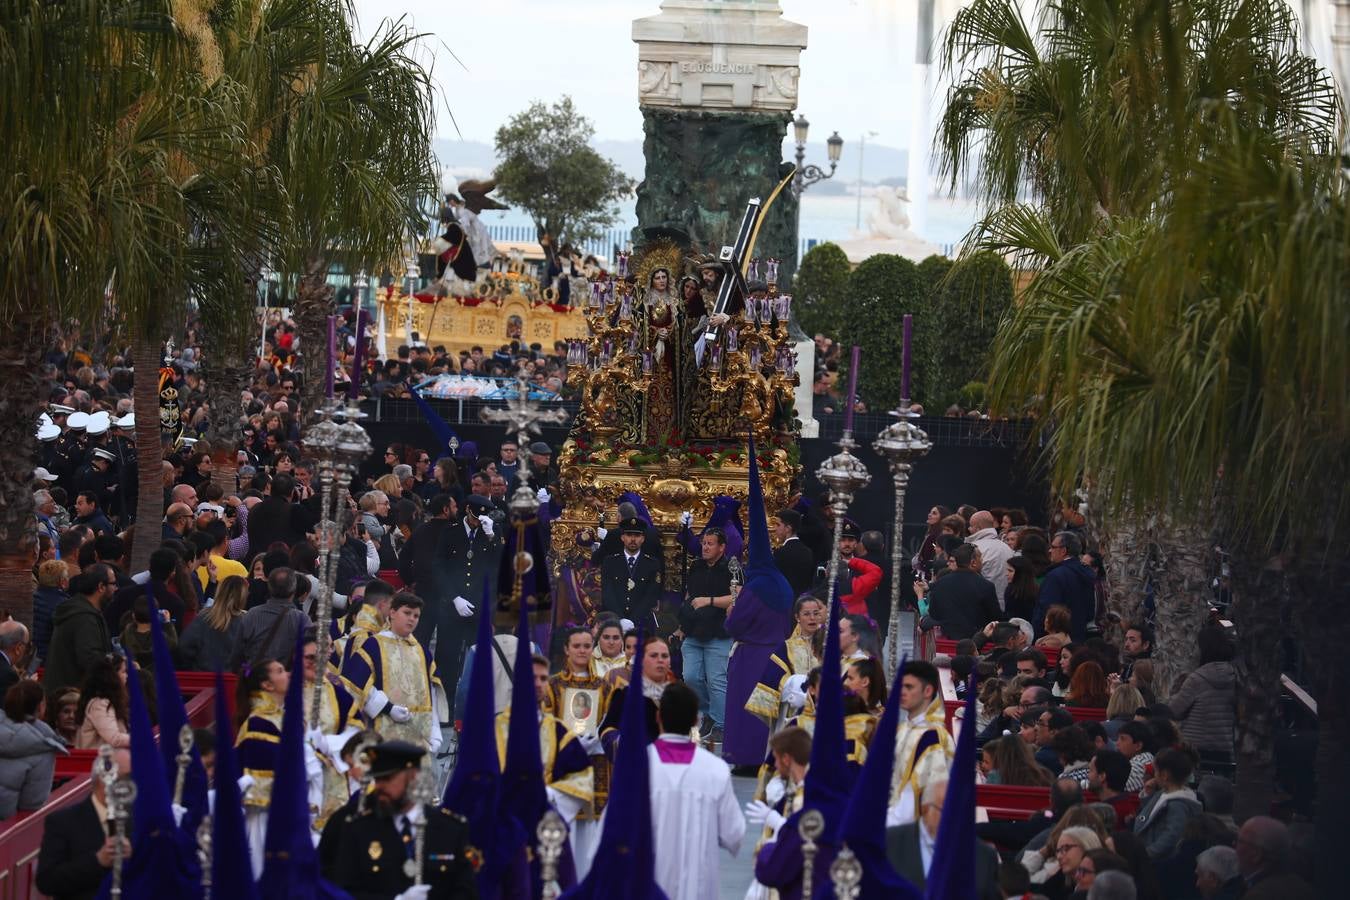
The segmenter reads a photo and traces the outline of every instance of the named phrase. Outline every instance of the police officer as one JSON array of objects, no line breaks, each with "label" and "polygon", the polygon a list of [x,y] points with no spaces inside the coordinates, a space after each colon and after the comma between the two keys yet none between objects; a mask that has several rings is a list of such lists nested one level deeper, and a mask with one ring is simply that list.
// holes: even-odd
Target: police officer
[{"label": "police officer", "polygon": [[[373,786],[359,813],[351,817],[341,829],[335,883],[357,899],[417,900],[479,897],[474,875],[482,856],[469,843],[466,819],[436,805],[416,805],[410,789],[426,752],[421,747],[402,741],[390,741],[377,744],[370,752]],[[414,887],[417,827],[425,828],[421,887]]]},{"label": "police officer", "polygon": [[138,495],[138,464],[134,436],[135,416],[130,412],[123,416],[112,420],[113,436],[108,447],[117,457],[113,467],[117,477],[114,500],[111,509],[112,515],[117,516],[124,525],[130,522],[135,514]]},{"label": "police officer", "polygon": [[[661,568],[645,545],[647,526],[643,520],[635,516],[624,520],[620,526],[623,551],[605,558],[601,564],[602,608],[634,622],[649,621],[661,598]],[[660,552],[659,544],[654,552]]]},{"label": "police officer", "polygon": [[475,494],[465,499],[463,519],[444,528],[436,556],[439,561],[432,591],[419,586],[429,600],[414,636],[425,646],[430,647],[432,634],[436,633],[435,663],[447,697],[454,697],[466,652],[476,633],[478,615],[492,615],[492,610],[481,610],[485,580],[496,577],[501,541],[490,515],[493,505],[487,497]]},{"label": "police officer", "polygon": [[105,510],[110,509],[115,494],[116,480],[110,469],[116,458],[112,452],[102,447],[95,447],[89,456],[89,460],[78,469],[73,480],[73,491],[76,495],[86,492],[93,494],[98,500],[98,505]]}]

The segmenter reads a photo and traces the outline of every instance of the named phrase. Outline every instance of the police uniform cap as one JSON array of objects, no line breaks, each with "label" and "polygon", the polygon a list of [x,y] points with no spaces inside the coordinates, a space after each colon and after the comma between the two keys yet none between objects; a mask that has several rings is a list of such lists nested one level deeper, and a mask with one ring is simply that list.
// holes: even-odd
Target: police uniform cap
[{"label": "police uniform cap", "polygon": [[621,532],[624,534],[646,534],[646,523],[641,519],[637,517],[632,517],[624,520],[621,524]]},{"label": "police uniform cap", "polygon": [[387,777],[405,770],[419,768],[426,751],[419,746],[406,741],[394,740],[379,743],[368,751],[370,762],[368,773],[373,778]]},{"label": "police uniform cap", "polygon": [[845,519],[843,523],[841,537],[844,538],[850,538],[856,540],[860,539],[861,533],[858,524],[850,519]]},{"label": "police uniform cap", "polygon": [[493,507],[491,500],[484,496],[475,494],[469,496],[466,500],[465,505],[467,510],[475,515],[480,515],[491,511]]}]

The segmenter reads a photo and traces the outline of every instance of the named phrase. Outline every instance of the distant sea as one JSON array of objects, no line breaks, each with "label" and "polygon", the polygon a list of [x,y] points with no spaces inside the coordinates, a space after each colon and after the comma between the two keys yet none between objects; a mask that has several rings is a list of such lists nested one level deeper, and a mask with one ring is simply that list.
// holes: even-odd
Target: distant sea
[{"label": "distant sea", "polygon": [[[844,193],[835,191],[814,193],[809,188],[803,196],[799,238],[826,242],[844,240],[854,236],[856,223],[861,221],[863,233],[867,232],[868,217],[877,209],[876,197],[868,195],[874,188],[865,185],[860,207],[856,193]],[[976,220],[978,213],[976,204],[970,200],[935,197],[929,200],[927,224],[918,235],[943,249],[959,244]],[[531,224],[528,216],[516,210],[500,212],[485,212],[481,217],[487,225],[522,226]],[[636,225],[633,198],[620,205],[620,217],[615,226],[630,229]]]}]

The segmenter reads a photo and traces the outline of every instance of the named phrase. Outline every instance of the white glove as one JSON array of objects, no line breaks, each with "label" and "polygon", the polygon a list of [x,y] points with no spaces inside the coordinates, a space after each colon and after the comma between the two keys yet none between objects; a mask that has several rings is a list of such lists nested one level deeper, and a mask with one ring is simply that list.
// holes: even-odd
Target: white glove
[{"label": "white glove", "polygon": [[312,727],[307,731],[306,736],[308,743],[314,748],[315,752],[324,755],[328,755],[328,747],[323,733],[318,727]]},{"label": "white glove", "polygon": [[410,721],[412,716],[407,707],[399,705],[393,705],[389,712],[389,716],[394,722],[402,724]]},{"label": "white glove", "polygon": [[431,886],[426,884],[411,887],[396,896],[393,900],[427,900]]},{"label": "white glove", "polygon": [[777,830],[785,820],[781,814],[762,801],[755,800],[747,804],[745,808],[745,819],[752,824],[759,824],[772,830]]},{"label": "white glove", "polygon": [[489,537],[493,536],[493,532],[494,524],[492,519],[486,515],[479,518],[480,527],[484,535]]},{"label": "white glove", "polygon": [[687,528],[691,526],[693,519],[693,515],[691,511],[686,510],[681,513],[679,520],[681,526]]},{"label": "white glove", "polygon": [[546,488],[540,488],[536,493],[536,499],[541,504],[548,504],[551,500],[551,496]]},{"label": "white glove", "polygon": [[579,741],[588,756],[602,755],[604,751],[599,736],[593,733],[587,733],[579,736]]},{"label": "white glove", "polygon": [[186,807],[176,804],[171,804],[171,809],[177,826],[182,826],[182,821],[187,811]]},{"label": "white glove", "polygon": [[456,596],[452,602],[457,613],[462,617],[469,617],[475,612],[475,605],[460,596]]},{"label": "white glove", "polygon": [[635,629],[635,623],[631,620],[626,618],[622,618],[619,623],[622,631],[625,634]]},{"label": "white glove", "polygon": [[238,778],[237,785],[242,799],[247,793],[256,783],[255,777],[245,774]]},{"label": "white glove", "polygon": [[596,534],[599,540],[603,540],[607,537],[608,531],[605,527],[598,527],[596,530]]},{"label": "white glove", "polygon": [[807,676],[800,674],[789,676],[784,685],[781,697],[783,702],[794,709],[799,709],[804,707],[807,698],[805,687]]},{"label": "white glove", "polygon": [[776,806],[785,794],[787,786],[785,780],[780,777],[775,777],[768,781],[765,787],[766,802],[772,806]]}]

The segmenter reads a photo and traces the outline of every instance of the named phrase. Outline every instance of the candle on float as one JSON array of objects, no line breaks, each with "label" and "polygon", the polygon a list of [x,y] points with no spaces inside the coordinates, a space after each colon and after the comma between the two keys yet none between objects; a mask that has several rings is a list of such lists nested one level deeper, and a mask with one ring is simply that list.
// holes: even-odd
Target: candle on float
[{"label": "candle on float", "polygon": [[912,314],[904,314],[903,319],[902,375],[902,405],[907,405],[911,397],[911,353],[912,331]]},{"label": "candle on float", "polygon": [[852,345],[851,352],[847,399],[844,428],[844,432],[850,432],[852,429],[860,355],[860,349],[859,345]]},{"label": "candle on float", "polygon": [[365,310],[358,310],[356,318],[355,331],[355,346],[353,358],[352,376],[348,394],[349,400],[355,401],[358,397],[362,374],[364,343]]},{"label": "candle on float", "polygon": [[330,314],[327,318],[327,345],[325,379],[325,398],[331,401],[334,396],[336,345],[336,317]]}]

